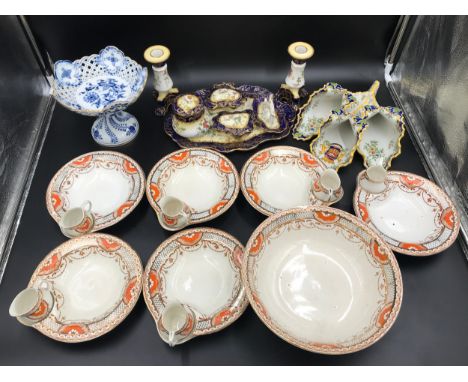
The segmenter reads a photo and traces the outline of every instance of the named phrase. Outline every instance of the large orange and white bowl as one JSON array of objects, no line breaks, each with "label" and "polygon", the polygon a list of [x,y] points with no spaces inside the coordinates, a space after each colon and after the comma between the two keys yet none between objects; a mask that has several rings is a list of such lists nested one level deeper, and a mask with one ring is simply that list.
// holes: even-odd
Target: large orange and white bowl
[{"label": "large orange and white bowl", "polygon": [[305,208],[290,209],[271,216],[258,227],[248,241],[242,267],[242,278],[252,307],[263,322],[276,334],[286,341],[305,350],[329,354],[344,354],[361,350],[375,343],[388,331],[395,321],[401,306],[403,288],[399,266],[390,248],[376,233],[351,214],[333,208],[321,206],[312,206]]}]

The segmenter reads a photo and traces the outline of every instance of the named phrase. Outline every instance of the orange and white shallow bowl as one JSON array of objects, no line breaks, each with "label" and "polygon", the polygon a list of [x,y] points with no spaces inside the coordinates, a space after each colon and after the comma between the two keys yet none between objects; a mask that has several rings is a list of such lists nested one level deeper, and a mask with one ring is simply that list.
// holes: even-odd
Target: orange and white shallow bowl
[{"label": "orange and white shallow bowl", "polygon": [[194,336],[210,334],[219,331],[237,320],[246,309],[248,302],[241,280],[240,272],[244,248],[240,242],[232,236],[220,230],[208,228],[193,228],[185,230],[173,235],[163,242],[155,251],[147,263],[143,279],[143,292],[146,303],[156,323],[168,304],[176,302],[189,306],[195,313],[195,323]]},{"label": "orange and white shallow bowl", "polygon": [[[320,176],[326,167],[323,163],[307,151],[291,146],[274,146],[260,151],[249,158],[242,168],[241,175],[241,190],[249,204],[260,212],[268,216],[283,210],[300,206],[315,205],[321,205],[326,204],[314,196],[313,188],[319,181]],[[342,188],[340,188],[338,198],[342,197]]]},{"label": "orange and white shallow bowl", "polygon": [[54,340],[73,343],[91,340],[108,332],[121,323],[134,307],[141,293],[142,278],[143,268],[139,256],[128,244],[114,236],[95,233],[76,238],[63,243],[48,254],[36,269],[29,283],[29,287],[37,287],[45,283],[49,286],[55,301],[50,314],[42,321],[34,325],[35,329]]},{"label": "orange and white shallow bowl", "polygon": [[49,184],[46,194],[46,204],[49,213],[55,221],[59,222],[64,213],[71,208],[80,207],[86,201],[91,201],[91,209],[95,219],[95,223],[92,232],[97,231],[115,224],[123,219],[131,213],[141,200],[144,194],[145,177],[143,171],[137,162],[125,155],[114,151],[97,151],[84,154],[73,159],[62,167],[54,176]]},{"label": "orange and white shallow bowl", "polygon": [[276,214],[265,220],[253,233],[246,246],[242,267],[242,277],[251,305],[259,317],[273,332],[286,341],[304,350],[328,354],[344,354],[359,351],[375,343],[388,331],[395,321],[401,307],[403,288],[399,266],[391,250],[375,232],[351,214],[333,208],[321,206],[311,206],[304,208],[291,209]]},{"label": "orange and white shallow bowl", "polygon": [[147,179],[146,192],[149,203],[158,215],[161,213],[160,201],[165,196],[175,197],[187,204],[191,210],[190,224],[195,224],[211,220],[219,216],[228,210],[234,202],[238,194],[240,185],[238,172],[232,162],[222,155],[212,150],[198,148],[196,149],[184,149],[176,151],[162,158],[151,170]]},{"label": "orange and white shallow bowl", "polygon": [[436,254],[448,248],[457,238],[460,227],[460,218],[452,202],[445,192],[426,178],[408,172],[388,171],[385,183],[385,191],[376,194],[367,192],[364,188],[359,186],[361,177],[365,176],[365,170],[357,176],[357,187],[354,194],[353,205],[356,215],[380,234],[380,235],[394,251],[404,254],[416,256],[427,256]]}]

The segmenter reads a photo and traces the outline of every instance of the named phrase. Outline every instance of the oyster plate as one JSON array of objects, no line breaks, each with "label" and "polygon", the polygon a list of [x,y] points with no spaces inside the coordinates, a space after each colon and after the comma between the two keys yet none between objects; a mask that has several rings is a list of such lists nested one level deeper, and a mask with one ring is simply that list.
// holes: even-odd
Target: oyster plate
[{"label": "oyster plate", "polygon": [[55,340],[63,342],[81,342],[91,340],[108,332],[120,324],[131,311],[139,298],[141,291],[143,268],[139,257],[133,249],[123,241],[113,236],[105,234],[90,234],[67,241],[53,250],[44,258],[36,269],[29,283],[29,287],[36,287],[45,282],[50,285],[55,302],[49,315],[42,321],[32,326],[41,333]]},{"label": "oyster plate", "polygon": [[356,215],[376,231],[394,251],[404,254],[416,256],[427,256],[436,254],[448,248],[457,238],[460,226],[460,219],[452,202],[443,190],[426,178],[408,172],[389,171],[385,181],[386,189],[380,193],[370,193],[359,186],[361,178],[366,174],[364,170],[357,176],[357,186],[354,194],[353,205]]},{"label": "oyster plate", "polygon": [[[283,210],[295,207],[317,204],[321,205],[326,203],[314,197],[313,185],[320,180],[320,175],[326,168],[323,163],[304,150],[289,146],[275,146],[260,151],[248,159],[241,170],[241,189],[247,201],[260,212],[268,216]],[[338,198],[342,196],[344,190],[340,187]]]},{"label": "oyster plate", "polygon": [[54,176],[50,182],[46,192],[46,204],[49,213],[55,221],[59,222],[64,213],[69,209],[80,206],[86,201],[90,201],[95,223],[92,232],[97,231],[115,224],[123,219],[132,212],[141,200],[144,193],[145,177],[142,169],[133,159],[121,153],[110,151],[97,151],[84,154],[73,159],[62,167]]},{"label": "oyster plate", "polygon": [[[272,94],[266,89],[258,86],[246,85],[242,85],[235,88],[237,92],[241,93],[243,102],[234,107],[221,107],[212,109],[208,108],[202,118],[194,129],[198,135],[188,134],[184,137],[178,134],[175,129],[173,120],[174,116],[172,112],[165,115],[164,126],[165,132],[180,146],[184,148],[194,148],[203,147],[210,148],[219,152],[229,152],[237,150],[245,151],[253,149],[265,141],[281,139],[288,135],[295,117],[295,113],[294,108],[290,105],[277,99],[274,102],[275,109],[278,120],[278,124],[277,128],[268,129],[265,125],[266,124],[257,118],[257,113],[261,102],[269,99]],[[253,128],[249,133],[247,129],[243,135],[234,135],[222,129],[220,130],[210,127],[215,123],[214,120],[218,114],[226,111],[235,112],[241,112],[248,110],[252,111],[254,120]],[[209,99],[212,92],[212,89],[202,89],[193,93],[202,98],[206,106],[213,104]]]},{"label": "oyster plate", "polygon": [[242,278],[250,302],[255,312],[268,328],[284,340],[304,350],[328,354],[344,354],[359,351],[373,344],[387,332],[395,321],[401,306],[403,290],[399,266],[390,248],[372,229],[350,214],[337,209],[321,206],[311,206],[283,211],[268,218],[254,231],[246,246],[242,267]]},{"label": "oyster plate", "polygon": [[143,292],[145,301],[156,323],[167,304],[176,301],[191,308],[195,314],[195,323],[194,336],[210,334],[225,328],[239,318],[249,304],[241,281],[240,272],[244,248],[237,239],[220,230],[208,228],[193,228],[178,233],[165,240],[156,250],[147,263],[143,279]]},{"label": "oyster plate", "polygon": [[194,149],[182,149],[169,154],[156,163],[148,175],[146,187],[146,194],[150,204],[159,217],[161,213],[159,202],[163,196],[170,196],[180,199],[191,208],[191,224],[195,224],[208,221],[217,217],[227,211],[234,202],[238,194],[240,186],[239,176],[233,163],[224,156],[214,151],[202,148]]}]

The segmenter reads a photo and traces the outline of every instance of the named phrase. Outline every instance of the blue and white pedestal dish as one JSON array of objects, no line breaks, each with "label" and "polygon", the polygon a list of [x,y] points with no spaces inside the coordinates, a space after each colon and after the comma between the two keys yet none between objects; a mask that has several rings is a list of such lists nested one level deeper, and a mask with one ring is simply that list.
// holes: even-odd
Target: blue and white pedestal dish
[{"label": "blue and white pedestal dish", "polygon": [[113,46],[108,46],[99,53],[84,57],[75,61],[60,60],[55,63],[54,70],[53,90],[55,99],[65,107],[80,114],[91,116],[99,116],[93,125],[91,130],[93,139],[99,144],[105,146],[118,146],[128,143],[136,137],[139,127],[137,119],[132,115],[123,111],[138,98],[145,86],[147,78],[147,69],[127,57],[117,48]]}]

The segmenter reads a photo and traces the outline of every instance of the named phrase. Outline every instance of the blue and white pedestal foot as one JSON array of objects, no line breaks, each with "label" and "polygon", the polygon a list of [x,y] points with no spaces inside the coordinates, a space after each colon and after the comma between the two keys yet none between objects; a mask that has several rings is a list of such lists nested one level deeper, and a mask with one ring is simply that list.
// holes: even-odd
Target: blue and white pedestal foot
[{"label": "blue and white pedestal foot", "polygon": [[91,131],[93,139],[99,144],[101,145],[110,147],[123,145],[128,143],[134,139],[137,135],[139,130],[139,124],[136,118],[128,112],[122,111],[116,111],[118,112],[105,113],[96,119],[92,127]]}]

